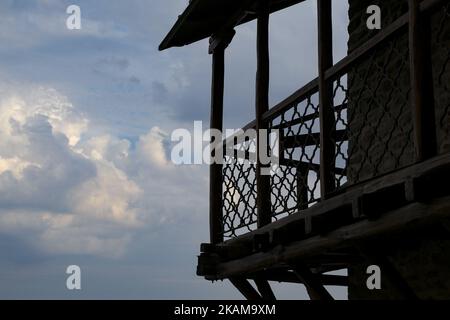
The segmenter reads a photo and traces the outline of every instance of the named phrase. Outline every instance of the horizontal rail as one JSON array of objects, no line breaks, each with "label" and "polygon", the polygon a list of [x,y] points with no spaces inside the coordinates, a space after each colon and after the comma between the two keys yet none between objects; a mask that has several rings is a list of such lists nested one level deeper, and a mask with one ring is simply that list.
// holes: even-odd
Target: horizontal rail
[{"label": "horizontal rail", "polygon": [[233,138],[234,139],[241,137],[244,132],[251,129],[256,129],[256,120],[254,120],[250,122],[239,131],[225,138],[223,142],[223,145],[226,146],[232,143],[233,143],[234,146]]},{"label": "horizontal rail", "polygon": [[[450,153],[440,156],[369,181],[349,187],[346,192],[307,209],[300,214],[291,215],[274,222],[270,225],[226,241],[223,246],[247,247],[258,239],[269,239],[267,246],[262,250],[249,252],[246,259],[231,258],[229,262],[219,263],[216,275],[218,279],[227,277],[235,268],[247,273],[261,271],[249,267],[250,265],[263,267],[269,265],[275,266],[280,262],[324,252],[327,246],[336,247],[350,241],[358,240],[365,236],[369,237],[376,233],[404,227],[409,221],[411,225],[428,216],[441,216],[448,215],[450,188],[443,189],[435,181],[447,181],[450,173]],[[336,220],[329,226],[322,224],[325,218],[337,215],[354,216],[352,220],[341,222]],[[290,229],[295,229],[296,233],[288,234],[296,239],[292,244],[286,244],[283,250],[279,250],[278,244]],[[401,192],[400,202],[390,201],[385,205],[374,210],[374,205],[389,194],[393,197],[398,197]],[[283,254],[283,259],[278,255],[272,256],[276,261],[259,261],[270,256],[269,252]]]}]

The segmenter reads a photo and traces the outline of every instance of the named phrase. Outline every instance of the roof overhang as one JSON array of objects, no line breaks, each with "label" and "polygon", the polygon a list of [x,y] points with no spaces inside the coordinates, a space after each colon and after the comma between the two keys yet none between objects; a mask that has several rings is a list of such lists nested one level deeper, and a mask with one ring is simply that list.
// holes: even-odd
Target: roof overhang
[{"label": "roof overhang", "polygon": [[[175,24],[159,46],[159,50],[164,50],[173,47],[179,47],[190,44],[209,37],[225,28],[233,27],[253,20],[257,18],[255,7],[257,0],[191,0],[188,6],[180,16]],[[272,0],[270,7],[271,13],[278,11],[306,0]]]}]

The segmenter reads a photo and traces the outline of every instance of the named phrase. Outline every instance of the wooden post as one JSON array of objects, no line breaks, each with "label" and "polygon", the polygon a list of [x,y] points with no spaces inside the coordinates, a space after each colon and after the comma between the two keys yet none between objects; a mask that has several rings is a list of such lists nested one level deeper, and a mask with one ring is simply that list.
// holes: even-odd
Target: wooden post
[{"label": "wooden post", "polygon": [[301,165],[303,166],[297,167],[297,205],[298,210],[303,210],[308,209],[308,168],[309,167]]},{"label": "wooden post", "polygon": [[[212,79],[211,102],[211,113],[210,128],[223,131],[223,107],[224,85],[224,62],[225,50],[235,34],[234,30],[228,31],[228,33],[211,37],[210,42],[209,53],[212,54]],[[210,205],[209,209],[210,223],[210,240],[212,244],[218,244],[224,242],[223,233],[222,210],[223,183],[222,179],[223,171],[223,164],[213,163],[210,167]],[[221,145],[221,142],[215,141],[217,143]]]},{"label": "wooden post", "polygon": [[333,84],[326,81],[325,77],[325,73],[329,68],[333,66],[332,24],[332,7],[331,0],[318,0],[318,18],[319,72],[319,100],[320,122],[320,169],[321,193],[322,199],[326,199],[329,194],[335,190],[336,186],[334,171],[335,163],[335,117],[333,105]]},{"label": "wooden post", "polygon": [[411,90],[411,104],[413,116],[415,139],[416,162],[420,162],[430,158],[436,155],[437,149],[434,106],[433,83],[431,64],[431,27],[429,18],[420,14],[420,0],[409,0],[409,39]]},{"label": "wooden post", "polygon": [[[269,76],[270,72],[269,59],[269,17],[270,13],[269,6],[269,0],[261,0],[259,3],[257,25],[257,64],[256,87],[256,129],[258,133],[257,142],[258,146],[256,175],[257,185],[257,197],[258,227],[260,228],[271,223],[270,175],[261,175],[261,170],[271,165],[262,165],[260,159],[260,142],[259,131],[263,129],[267,129],[267,124],[263,119],[263,114],[269,110]],[[269,150],[262,150],[266,152]]]}]

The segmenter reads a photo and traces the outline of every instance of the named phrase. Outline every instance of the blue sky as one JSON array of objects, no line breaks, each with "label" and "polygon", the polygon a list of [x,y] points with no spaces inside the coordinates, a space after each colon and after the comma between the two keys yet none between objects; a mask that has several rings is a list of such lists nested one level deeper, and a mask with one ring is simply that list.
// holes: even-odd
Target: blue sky
[{"label": "blue sky", "polygon": [[[201,166],[174,167],[168,158],[171,131],[177,128],[191,129],[194,121],[209,119],[210,60],[205,40],[187,47],[158,52],[158,45],[187,4],[187,0],[84,0],[1,0],[0,9],[0,298],[110,298],[173,299],[241,298],[228,283],[212,284],[194,276],[199,244],[208,241],[208,168]],[[272,16],[271,24],[271,104],[275,104],[313,78],[317,71],[315,1],[309,1]],[[225,128],[238,128],[250,121],[254,111],[255,48],[255,24],[250,23],[238,28],[236,37],[228,50],[225,96]],[[346,54],[347,5],[345,0],[335,1],[335,54],[337,60]],[[73,263],[82,268],[83,291],[70,293],[65,287],[65,268]],[[82,30],[67,30],[65,22],[67,18],[66,9],[71,4],[80,5],[82,12]],[[275,286],[280,297],[306,298],[302,286]],[[345,296],[342,291],[335,291],[341,297]]]}]

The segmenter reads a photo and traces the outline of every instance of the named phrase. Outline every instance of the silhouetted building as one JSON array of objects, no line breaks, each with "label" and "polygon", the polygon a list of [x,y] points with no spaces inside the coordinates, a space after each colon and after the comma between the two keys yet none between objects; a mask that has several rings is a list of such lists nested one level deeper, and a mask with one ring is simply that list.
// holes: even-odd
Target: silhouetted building
[{"label": "silhouetted building", "polygon": [[[242,138],[239,133],[224,140],[234,151],[224,156],[224,164],[211,164],[210,199],[210,244],[202,244],[197,273],[209,280],[229,279],[247,299],[275,299],[269,281],[303,283],[312,299],[332,299],[324,285],[349,286],[349,299],[435,299],[450,298],[450,219],[450,2],[443,0],[349,0],[349,34],[348,55],[339,62],[333,61],[332,0],[317,0],[318,24],[318,77],[275,106],[269,109],[269,18],[271,13],[299,4],[301,0],[193,0],[162,43],[160,49],[186,45],[209,37],[212,60],[211,128],[222,130],[225,52],[235,33],[235,26],[257,19],[257,63],[255,120],[242,128],[278,132],[278,149],[271,145],[264,151],[277,158],[278,166],[266,165],[256,151],[260,137]],[[375,4],[381,8],[382,30],[369,30],[367,8]],[[381,267],[382,290],[369,290],[367,268],[371,265]],[[327,274],[340,269],[349,269],[348,277]],[[308,63],[299,51],[295,64]],[[262,175],[261,170],[271,168],[271,175]]]}]

